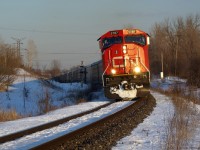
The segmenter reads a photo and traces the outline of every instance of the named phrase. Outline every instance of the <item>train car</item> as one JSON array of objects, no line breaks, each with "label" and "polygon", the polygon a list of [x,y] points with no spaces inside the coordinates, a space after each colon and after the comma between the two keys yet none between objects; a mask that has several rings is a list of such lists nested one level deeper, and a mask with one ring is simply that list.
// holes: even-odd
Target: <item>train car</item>
[{"label": "train car", "polygon": [[141,30],[137,29],[122,29],[120,30],[115,30],[109,31],[101,36],[97,41],[99,41],[99,46],[101,50],[102,54],[102,62],[103,68],[102,79],[105,95],[107,98],[114,99],[131,99],[144,93],[149,91],[150,79],[149,61],[148,56],[148,49],[150,42],[150,36],[145,32]]},{"label": "train car", "polygon": [[81,82],[82,78],[81,80],[80,68],[78,67],[73,67],[75,68],[71,68],[70,71],[69,70],[66,76],[68,77],[66,77],[68,82],[71,82],[69,83],[74,82]]},{"label": "train car", "polygon": [[67,74],[65,74],[66,81],[69,82],[77,82],[84,83],[89,85],[93,91],[100,90],[98,89],[102,88],[102,61],[100,60],[98,61],[93,63],[85,66],[83,65],[78,66],[70,69]]},{"label": "train car", "polygon": [[102,65],[102,61],[100,61],[102,60],[98,61],[94,63],[92,63],[90,67],[91,71],[90,74],[90,78],[91,80],[90,79],[91,86],[93,90],[97,90],[101,88],[102,88],[102,71],[103,73]]}]

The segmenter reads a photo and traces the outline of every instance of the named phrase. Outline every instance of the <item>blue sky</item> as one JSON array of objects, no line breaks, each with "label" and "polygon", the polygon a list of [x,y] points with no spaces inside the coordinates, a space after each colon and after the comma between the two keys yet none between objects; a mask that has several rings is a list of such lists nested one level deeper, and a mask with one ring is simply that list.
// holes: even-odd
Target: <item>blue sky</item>
[{"label": "blue sky", "polygon": [[[47,66],[52,60],[56,59],[60,61],[63,68],[68,68],[75,65],[79,65],[82,59],[87,65],[100,59],[100,55],[97,40],[101,35],[110,30],[116,29],[120,29],[128,25],[130,25],[148,32],[156,22],[161,22],[167,19],[173,20],[180,16],[185,17],[192,15],[200,14],[200,1],[198,0],[151,0],[102,0],[100,1],[94,0],[21,0],[0,0],[0,39],[7,43],[11,44],[15,42],[11,37],[20,38],[18,39],[25,38],[23,41],[22,49],[27,47],[27,41],[30,39],[34,41],[37,47],[38,55],[37,59],[41,66]],[[62,53],[60,54],[51,54],[53,53]]]}]

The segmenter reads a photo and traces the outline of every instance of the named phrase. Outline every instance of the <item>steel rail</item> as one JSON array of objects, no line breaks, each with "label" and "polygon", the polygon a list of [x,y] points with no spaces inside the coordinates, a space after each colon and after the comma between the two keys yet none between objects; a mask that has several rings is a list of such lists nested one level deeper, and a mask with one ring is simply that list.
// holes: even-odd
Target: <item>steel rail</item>
[{"label": "steel rail", "polygon": [[58,124],[62,124],[69,121],[70,120],[83,116],[96,111],[104,107],[106,107],[110,105],[115,102],[110,102],[95,108],[78,114],[71,116],[67,117],[57,120],[47,123],[34,127],[21,131],[13,133],[3,136],[0,137],[0,144],[10,141],[15,140],[26,135],[29,135],[36,132],[51,128],[60,125]]},{"label": "steel rail", "polygon": [[99,128],[105,124],[109,122],[113,122],[111,120],[117,116],[125,117],[121,114],[123,114],[128,111],[131,111],[133,114],[142,107],[147,104],[148,98],[141,98],[141,99],[136,101],[136,102],[132,104],[127,106],[127,107],[112,114],[95,122],[81,128],[66,134],[57,138],[44,143],[39,145],[35,147],[32,147],[31,150],[35,150],[52,149],[57,149],[57,147],[63,143],[69,142],[74,140],[72,139],[82,138],[80,137],[86,133],[87,133],[96,128]]}]

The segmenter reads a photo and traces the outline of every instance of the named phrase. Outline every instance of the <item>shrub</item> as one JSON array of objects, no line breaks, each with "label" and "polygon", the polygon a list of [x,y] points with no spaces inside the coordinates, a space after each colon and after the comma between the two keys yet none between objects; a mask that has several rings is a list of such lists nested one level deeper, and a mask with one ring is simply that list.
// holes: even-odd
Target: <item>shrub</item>
[{"label": "shrub", "polygon": [[21,118],[22,117],[18,114],[17,113],[15,110],[6,111],[0,110],[0,122],[14,120]]}]

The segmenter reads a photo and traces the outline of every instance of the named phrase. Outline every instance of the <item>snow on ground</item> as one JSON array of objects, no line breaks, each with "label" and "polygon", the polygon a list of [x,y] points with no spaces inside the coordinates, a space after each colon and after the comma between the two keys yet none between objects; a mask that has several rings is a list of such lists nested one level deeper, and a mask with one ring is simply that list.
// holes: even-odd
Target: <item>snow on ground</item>
[{"label": "snow on ground", "polygon": [[[120,102],[114,103],[107,107],[93,113],[71,120],[68,122],[64,124],[62,124],[56,127],[38,132],[21,138],[14,141],[8,142],[0,145],[0,149],[3,150],[16,150],[20,149],[21,150],[25,149],[29,149],[32,147],[42,143],[48,141],[57,137],[73,131],[98,120],[121,109],[134,102],[126,101],[128,102]],[[26,123],[25,119],[21,119],[17,121],[14,121],[0,124],[0,129],[3,130],[1,134],[1,136],[7,133],[5,129],[6,126],[7,130],[10,128],[13,132],[12,128],[14,128],[17,126],[22,126],[21,129],[30,125],[34,123],[33,127],[36,123],[37,125],[38,120],[40,121],[45,118],[46,122],[50,120],[54,120],[54,116],[62,116],[66,114],[71,114],[71,110],[72,110],[77,113],[81,112],[80,108],[83,106],[88,109],[91,109],[91,105],[87,105],[91,103],[85,103],[85,104],[73,106],[70,106],[61,110],[58,110],[46,115],[38,117],[33,117],[26,119],[28,120]],[[92,102],[93,104],[96,103],[100,103],[98,102]],[[102,103],[106,103],[104,102],[99,102]]]},{"label": "snow on ground", "polygon": [[[151,94],[155,97],[157,105],[151,115],[146,118],[143,123],[139,124],[139,126],[133,130],[129,136],[122,138],[119,142],[118,140],[117,145],[112,148],[112,150],[150,150],[148,149],[157,150],[164,149],[163,145],[164,146],[167,135],[168,119],[169,121],[173,117],[174,109],[173,105],[169,97],[163,95],[156,92],[151,91]],[[194,137],[191,138],[188,142],[189,148],[187,149],[193,150],[197,150],[200,146],[200,121],[198,120],[197,119],[198,123]],[[196,105],[199,110],[199,115],[200,113],[200,106]]]},{"label": "snow on ground", "polygon": [[[108,103],[108,101],[103,101],[105,102],[98,101],[100,102],[94,102],[82,103],[78,105],[70,106],[60,109],[50,112],[44,115],[34,117],[30,117],[16,120],[12,121],[9,121],[0,123],[0,137],[4,135],[10,134],[16,132],[30,128],[50,122],[57,120],[74,115],[97,107],[106,103]],[[14,127],[18,126],[17,127],[17,128]]]},{"label": "snow on ground", "polygon": [[199,99],[200,99],[200,89],[197,87],[188,86],[187,83],[186,79],[182,79],[177,77],[167,77],[163,79],[153,79],[151,82],[151,87],[159,89],[162,89],[164,91],[172,90],[175,87],[183,91],[184,91],[184,95],[186,96],[187,95],[191,95]]},{"label": "snow on ground", "polygon": [[[19,69],[19,76],[14,83],[9,89],[9,93],[3,92],[0,93],[0,109],[14,109],[23,115],[33,114],[38,115],[38,102],[44,95],[43,91],[47,91],[50,96],[51,94],[51,103],[56,106],[67,104],[71,105],[75,103],[69,95],[73,95],[79,88],[83,89],[87,89],[86,85],[82,88],[80,83],[66,84],[61,84],[56,82],[52,82],[61,90],[56,90],[43,85],[36,78],[29,76],[27,72]],[[137,128],[135,128],[129,136],[123,138],[117,142],[117,145],[113,147],[113,150],[147,150],[152,149],[159,150],[163,148],[163,144],[166,138],[166,131],[167,121],[173,115],[174,109],[169,97],[155,92],[151,91],[156,100],[157,105],[151,115],[146,118],[143,123],[139,124]],[[62,125],[26,136],[14,141],[8,142],[0,145],[0,149],[28,149],[33,146],[74,130],[90,123],[103,117],[107,114],[112,113],[131,103],[129,102],[123,102],[119,103],[115,103],[108,107],[91,114],[72,120]],[[93,93],[91,102],[83,103],[78,105],[70,106],[50,112],[44,115],[25,118],[13,121],[3,122],[0,123],[0,137],[4,135],[8,134],[39,125],[58,119],[76,114],[104,104],[108,102],[104,96],[102,91]],[[177,84],[177,78],[167,78],[164,80],[153,80],[152,87],[158,87],[167,90],[171,88],[175,81]],[[200,140],[200,124],[199,122],[195,135],[189,143],[194,149],[199,146]],[[28,95],[25,100],[25,104],[24,106],[23,91],[24,87],[27,87]],[[186,87],[185,80],[178,80],[179,85]],[[200,112],[200,106],[196,105],[197,110]]]},{"label": "snow on ground", "polygon": [[146,118],[143,123],[139,124],[139,126],[130,133],[132,134],[128,136],[123,138],[119,141],[118,141],[116,146],[113,147],[113,150],[147,150],[151,149],[156,150],[162,149],[162,144],[164,140],[166,137],[166,130],[167,120],[173,115],[174,109],[172,104],[169,98],[161,94],[153,92],[151,92],[154,97],[155,97],[157,105],[151,115]]},{"label": "snow on ground", "polygon": [[44,100],[48,95],[49,99],[49,103],[50,103],[52,107],[57,107],[65,105],[71,105],[76,104],[76,95],[81,91],[87,90],[88,86],[84,84],[83,83],[83,88],[80,83],[74,83],[70,84],[66,83],[61,84],[54,81],[48,81],[50,82],[58,88],[52,88],[43,84],[42,83],[41,81],[36,78],[32,76],[27,72],[22,69],[18,69],[18,75],[15,80],[13,84],[9,87],[8,92],[0,92],[0,109],[3,110],[15,110],[15,111],[23,116],[32,116],[37,115],[42,113],[42,105],[44,104]]},{"label": "snow on ground", "polygon": [[[170,118],[173,117],[174,109],[173,105],[170,98],[162,94],[160,94],[156,92],[151,91],[151,94],[155,97],[157,105],[156,106],[153,111],[151,115],[146,118],[143,123],[141,123],[138,127],[133,130],[129,136],[122,138],[119,142],[118,140],[117,145],[112,148],[114,150],[150,150],[148,149],[158,150],[163,149],[163,146],[165,142],[167,135],[167,121],[172,119]],[[152,87],[161,89],[165,91],[166,90],[170,90],[174,85],[178,86],[177,85],[181,88],[187,89],[186,82],[186,80],[181,79],[174,77],[168,77],[163,80],[159,79],[156,79],[151,82]],[[200,146],[200,120],[197,120],[198,123],[196,129],[194,136],[188,141],[189,149],[198,149]],[[200,114],[200,105],[195,105],[197,109],[199,114]],[[195,90],[196,93],[200,93],[200,90]]]},{"label": "snow on ground", "polygon": [[169,90],[174,87],[175,84],[181,88],[183,88],[187,86],[186,81],[186,80],[175,77],[167,77],[163,79],[153,79],[151,82],[151,87],[156,88],[158,88],[164,90],[164,91]]}]

